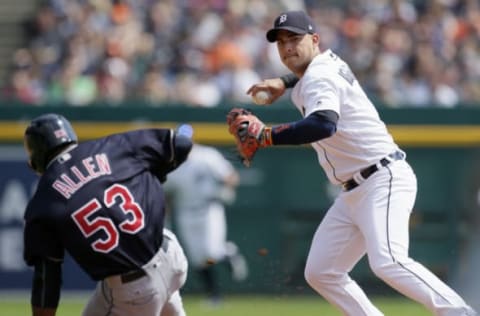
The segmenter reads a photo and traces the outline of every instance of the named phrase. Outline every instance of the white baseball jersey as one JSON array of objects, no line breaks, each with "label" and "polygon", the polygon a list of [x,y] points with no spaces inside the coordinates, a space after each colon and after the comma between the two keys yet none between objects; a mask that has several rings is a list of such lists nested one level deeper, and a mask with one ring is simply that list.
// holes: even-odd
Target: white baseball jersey
[{"label": "white baseball jersey", "polygon": [[224,183],[226,178],[235,172],[233,166],[216,148],[195,144],[192,149],[187,160],[177,169],[170,173],[164,186],[167,196],[169,196],[179,238],[185,250],[190,263],[195,268],[204,266],[210,260],[219,260],[226,256],[227,250],[227,226],[224,203],[234,200],[235,191]]},{"label": "white baseball jersey", "polygon": [[377,162],[382,158],[398,149],[391,136],[388,132],[385,125],[380,119],[377,111],[366,95],[346,63],[331,51],[327,50],[314,58],[304,74],[292,91],[292,101],[304,117],[318,110],[331,110],[336,112],[339,116],[336,133],[331,137],[312,143],[312,147],[316,150],[320,164],[325,171],[330,181],[335,184],[340,184],[352,178],[354,173]]}]

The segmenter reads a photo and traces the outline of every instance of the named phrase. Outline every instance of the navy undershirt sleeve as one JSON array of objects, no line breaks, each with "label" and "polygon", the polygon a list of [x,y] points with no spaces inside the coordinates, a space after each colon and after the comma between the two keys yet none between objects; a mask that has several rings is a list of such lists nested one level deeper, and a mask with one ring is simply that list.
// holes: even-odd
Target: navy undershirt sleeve
[{"label": "navy undershirt sleeve", "polygon": [[285,88],[293,88],[299,80],[299,78],[295,75],[291,73],[286,75],[280,77],[280,78],[283,82],[285,86]]},{"label": "navy undershirt sleeve", "polygon": [[321,110],[313,113],[301,120],[274,126],[272,128],[272,137],[273,145],[297,145],[310,143],[332,136],[336,131],[336,126],[338,119],[338,114],[331,110]]},{"label": "navy undershirt sleeve", "polygon": [[31,295],[31,305],[36,307],[45,308],[56,308],[58,305],[60,297],[60,292],[62,281],[61,262],[57,262],[46,259],[36,261],[35,265]]}]

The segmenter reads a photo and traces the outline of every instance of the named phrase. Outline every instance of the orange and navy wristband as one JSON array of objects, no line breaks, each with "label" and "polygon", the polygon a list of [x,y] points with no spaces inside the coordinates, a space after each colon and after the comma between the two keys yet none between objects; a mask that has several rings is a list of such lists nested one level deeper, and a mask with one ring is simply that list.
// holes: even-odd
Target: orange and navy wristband
[{"label": "orange and navy wristband", "polygon": [[263,140],[262,145],[265,147],[271,146],[273,145],[272,136],[272,128],[270,127],[265,127],[265,128],[263,132]]}]

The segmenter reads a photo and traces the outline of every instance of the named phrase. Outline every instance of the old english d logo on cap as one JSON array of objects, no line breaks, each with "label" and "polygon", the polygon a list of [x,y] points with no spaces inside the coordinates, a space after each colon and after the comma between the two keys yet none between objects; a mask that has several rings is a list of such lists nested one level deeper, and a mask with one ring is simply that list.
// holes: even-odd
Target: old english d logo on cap
[{"label": "old english d logo on cap", "polygon": [[289,11],[281,14],[276,18],[274,23],[274,27],[267,32],[266,37],[269,42],[275,42],[279,30],[286,30],[298,34],[311,34],[315,33],[315,28],[313,23],[311,19],[305,12],[301,11]]}]

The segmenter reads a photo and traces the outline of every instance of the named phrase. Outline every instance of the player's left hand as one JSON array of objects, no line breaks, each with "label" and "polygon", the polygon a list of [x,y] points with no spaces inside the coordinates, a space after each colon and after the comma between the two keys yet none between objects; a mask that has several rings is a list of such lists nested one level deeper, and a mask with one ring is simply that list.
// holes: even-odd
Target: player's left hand
[{"label": "player's left hand", "polygon": [[238,151],[245,166],[249,167],[257,150],[262,147],[272,146],[271,133],[271,128],[267,126],[251,112],[245,109],[239,108],[233,108],[227,115],[227,123],[229,127],[229,132],[234,136]]}]

